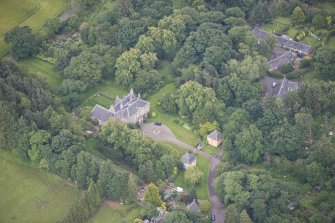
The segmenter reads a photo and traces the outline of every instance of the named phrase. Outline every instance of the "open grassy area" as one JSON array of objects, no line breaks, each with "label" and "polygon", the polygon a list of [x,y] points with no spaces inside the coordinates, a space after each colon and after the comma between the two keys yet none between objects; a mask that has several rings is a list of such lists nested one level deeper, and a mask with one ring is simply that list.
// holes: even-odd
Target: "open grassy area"
[{"label": "open grassy area", "polygon": [[207,145],[201,150],[211,155],[216,155],[219,149],[214,147],[210,145]]},{"label": "open grassy area", "polygon": [[23,21],[24,19],[33,14],[39,9],[39,5],[38,2],[31,0],[18,0],[14,1],[10,0],[1,0],[0,3],[0,35],[2,35],[16,25]]},{"label": "open grassy area", "polygon": [[163,97],[164,94],[168,93],[173,92],[176,90],[174,85],[175,84],[171,83],[162,88],[156,93],[152,95],[148,98],[150,105],[151,112],[155,112],[156,113],[156,117],[150,118],[149,122],[150,121],[157,121],[161,122],[166,125],[171,129],[178,139],[179,139],[189,144],[194,146],[198,144],[200,140],[198,136],[196,134],[189,130],[181,126],[180,126],[173,121],[173,119],[177,118],[177,116],[168,114],[163,111],[158,105],[159,100]]},{"label": "open grassy area", "polygon": [[335,16],[335,2],[330,0],[327,2],[319,2],[314,5],[317,8],[324,12],[328,15],[330,15]]},{"label": "open grassy area", "polygon": [[[35,33],[41,29],[43,21],[47,18],[52,16],[56,16],[63,12],[66,8],[68,1],[64,0],[14,0],[16,1],[8,0],[0,0],[0,35],[4,32],[6,32],[11,28],[16,25],[23,26],[28,26],[33,29]],[[2,36],[0,36],[0,58],[1,57],[7,54],[9,50],[9,46],[5,43]]]},{"label": "open grassy area", "polygon": [[280,33],[287,29],[291,24],[291,19],[287,17],[275,17],[272,22],[263,26],[263,29],[268,32],[276,33]]},{"label": "open grassy area", "polygon": [[[116,83],[112,81],[103,81],[103,82],[92,88],[91,88],[83,94],[81,98],[84,107],[85,106],[93,106],[98,102],[107,103],[107,102],[106,98],[102,99],[103,98],[95,98],[91,96],[93,96],[97,93],[101,92],[114,99],[110,102],[114,102],[114,100],[117,96],[122,97],[126,95],[127,95],[128,91],[124,88],[120,86],[116,85]],[[111,106],[110,105],[109,103],[106,107],[107,107]]]},{"label": "open grassy area", "polygon": [[327,43],[327,47],[332,48],[330,49],[335,49],[335,36],[331,36],[328,41]]},{"label": "open grassy area", "polygon": [[[210,167],[211,166],[210,161],[203,157],[198,155],[196,155],[197,162],[197,166],[204,174],[203,179],[200,184],[195,187],[197,194],[198,198],[201,199],[209,199],[208,190],[208,178]],[[184,178],[184,171],[181,172],[180,171],[174,183],[176,187],[177,186],[181,187],[185,190],[189,192],[191,188],[190,186],[185,183]]]},{"label": "open grassy area", "polygon": [[100,207],[95,215],[90,219],[89,223],[116,223],[133,222],[133,220],[140,217],[140,210],[138,206],[134,206],[115,204],[111,204],[113,205],[104,205]]},{"label": "open grassy area", "polygon": [[18,64],[24,66],[29,72],[33,77],[43,81],[49,85],[50,87],[55,88],[61,85],[62,80],[61,75],[60,73],[55,71],[53,68],[53,64],[50,63],[42,60],[38,58],[27,58],[29,59],[24,59],[19,61]]},{"label": "open grassy area", "polygon": [[67,209],[79,198],[80,192],[73,187],[68,185],[66,181],[54,175],[42,170],[33,168],[27,164],[17,160],[7,151],[0,150],[0,167],[1,171],[0,178],[0,222],[4,222],[8,223],[15,222],[21,223],[22,222],[55,222],[65,216]]}]

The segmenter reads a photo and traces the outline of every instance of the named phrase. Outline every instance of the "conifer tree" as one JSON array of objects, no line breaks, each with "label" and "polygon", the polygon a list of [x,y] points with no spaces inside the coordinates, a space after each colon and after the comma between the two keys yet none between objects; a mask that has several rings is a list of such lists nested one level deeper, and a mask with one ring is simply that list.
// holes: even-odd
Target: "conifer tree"
[{"label": "conifer tree", "polygon": [[156,206],[156,207],[160,207],[162,203],[161,197],[160,196],[159,191],[156,185],[152,183],[150,183],[147,188],[144,194],[144,200],[150,202]]}]

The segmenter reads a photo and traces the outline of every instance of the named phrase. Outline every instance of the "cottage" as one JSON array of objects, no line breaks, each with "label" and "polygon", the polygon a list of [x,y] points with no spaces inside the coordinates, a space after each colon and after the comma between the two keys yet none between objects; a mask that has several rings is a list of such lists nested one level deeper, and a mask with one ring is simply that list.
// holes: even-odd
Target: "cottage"
[{"label": "cottage", "polygon": [[181,157],[181,161],[183,165],[184,169],[186,169],[192,166],[192,167],[196,166],[196,160],[195,156],[191,153],[187,152],[189,153],[187,153]]},{"label": "cottage", "polygon": [[207,136],[207,138],[208,144],[214,146],[214,147],[218,147],[222,142],[222,136],[220,132],[216,130],[212,132]]},{"label": "cottage", "polygon": [[[292,40],[286,36],[279,36],[275,35],[276,41],[276,45],[281,47],[287,49],[294,51],[301,54],[307,55],[312,52],[312,47],[303,43]],[[258,40],[258,44],[259,42],[259,41],[264,39],[271,34],[257,27],[253,29],[253,32]]]},{"label": "cottage", "polygon": [[122,99],[117,98],[114,104],[108,109],[103,107],[99,105],[95,105],[90,114],[91,119],[99,121],[99,125],[103,125],[108,121],[112,119],[123,121],[122,122],[135,124],[136,123],[142,123],[147,116],[150,111],[150,103],[140,98],[140,93],[137,97],[134,93],[132,89],[131,89],[129,94]]},{"label": "cottage", "polygon": [[280,56],[272,60],[268,61],[269,69],[269,71],[273,71],[278,69],[280,67],[293,61],[294,61],[294,57],[292,53],[290,52],[286,52],[288,53],[283,54]]},{"label": "cottage", "polygon": [[196,212],[200,212],[200,211],[199,207],[196,201],[195,200],[194,198],[193,201],[189,204],[187,205],[187,209],[188,208],[193,211]]}]

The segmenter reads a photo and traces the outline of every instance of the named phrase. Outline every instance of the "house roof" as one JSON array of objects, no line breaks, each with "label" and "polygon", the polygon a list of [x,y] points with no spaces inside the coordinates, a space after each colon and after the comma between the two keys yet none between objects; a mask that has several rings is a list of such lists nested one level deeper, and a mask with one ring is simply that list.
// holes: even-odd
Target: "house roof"
[{"label": "house roof", "polygon": [[268,61],[268,63],[270,71],[272,71],[272,70],[277,68],[281,66],[289,63],[293,61],[294,59],[294,57],[292,53],[290,52],[285,52],[287,53],[283,54],[280,56],[272,60]]},{"label": "house roof", "polygon": [[195,200],[194,198],[193,201],[189,204],[187,206],[188,208],[195,212],[200,212],[199,206],[198,205]]},{"label": "house roof", "polygon": [[220,132],[216,130],[215,130],[209,134],[208,137],[209,138],[213,139],[217,141],[218,141],[222,140],[222,136]]},{"label": "house roof", "polygon": [[[284,36],[279,36],[275,35],[277,44],[281,45],[286,48],[290,48],[295,50],[296,51],[300,51],[306,54],[310,53],[312,49],[312,47],[308,45],[290,39]],[[265,38],[270,35],[270,33],[260,29],[260,28],[257,28],[257,27],[252,30],[258,40],[261,40]]]},{"label": "house roof", "polygon": [[112,116],[112,113],[107,109],[97,104],[97,106],[96,104],[92,110],[90,115],[92,119],[96,119],[102,121],[100,122],[105,122],[109,120]]},{"label": "house roof", "polygon": [[189,153],[184,154],[181,158],[181,162],[185,164],[192,164],[196,159],[193,154],[188,152]]},{"label": "house roof", "polygon": [[298,82],[291,81],[287,79],[286,78],[285,76],[284,79],[283,79],[279,90],[277,96],[281,98],[282,99],[286,96],[289,91],[292,91],[298,89],[299,85]]}]

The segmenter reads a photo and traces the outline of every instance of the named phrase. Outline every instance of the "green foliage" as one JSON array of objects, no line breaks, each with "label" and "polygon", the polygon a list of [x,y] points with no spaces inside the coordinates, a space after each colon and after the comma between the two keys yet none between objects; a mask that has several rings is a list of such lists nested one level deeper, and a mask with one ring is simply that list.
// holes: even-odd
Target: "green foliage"
[{"label": "green foliage", "polygon": [[199,206],[200,210],[203,215],[208,215],[209,212],[210,214],[211,206],[211,202],[207,200],[202,200],[200,201],[199,202]]},{"label": "green foliage", "polygon": [[320,73],[326,78],[332,80],[334,80],[335,79],[334,74],[335,70],[335,66],[334,59],[335,49],[329,49],[322,47],[316,51],[315,59],[314,57],[315,63],[314,61],[315,70]]},{"label": "green foliage", "polygon": [[160,207],[162,205],[163,201],[162,201],[160,196],[159,191],[156,185],[152,183],[150,183],[147,187],[147,188],[144,194],[144,200],[153,204],[157,207]]},{"label": "green foliage", "polygon": [[196,167],[188,167],[185,172],[184,176],[185,180],[186,183],[193,186],[199,183],[203,178],[203,172]]},{"label": "green foliage", "polygon": [[61,22],[59,18],[57,17],[51,17],[46,19],[45,19],[42,25],[43,30],[48,36],[52,36],[58,32],[61,27]]},{"label": "green foliage", "polygon": [[172,211],[174,212],[167,213],[164,219],[164,222],[167,223],[173,223],[177,222],[182,223],[190,223],[190,219],[189,221],[187,217],[183,212],[179,211]]},{"label": "green foliage", "polygon": [[325,17],[320,14],[318,14],[314,16],[312,22],[313,26],[318,29],[321,29],[326,27],[327,25],[327,21]]},{"label": "green foliage", "polygon": [[293,23],[297,25],[301,24],[305,21],[305,17],[304,13],[300,7],[298,5],[294,10],[291,17]]},{"label": "green foliage", "polygon": [[11,49],[10,52],[13,57],[20,58],[24,58],[32,55],[38,52],[40,43],[39,39],[33,34],[32,35],[32,30],[27,26],[22,27],[18,27],[16,26],[4,35],[4,38],[5,42],[11,45]]}]

